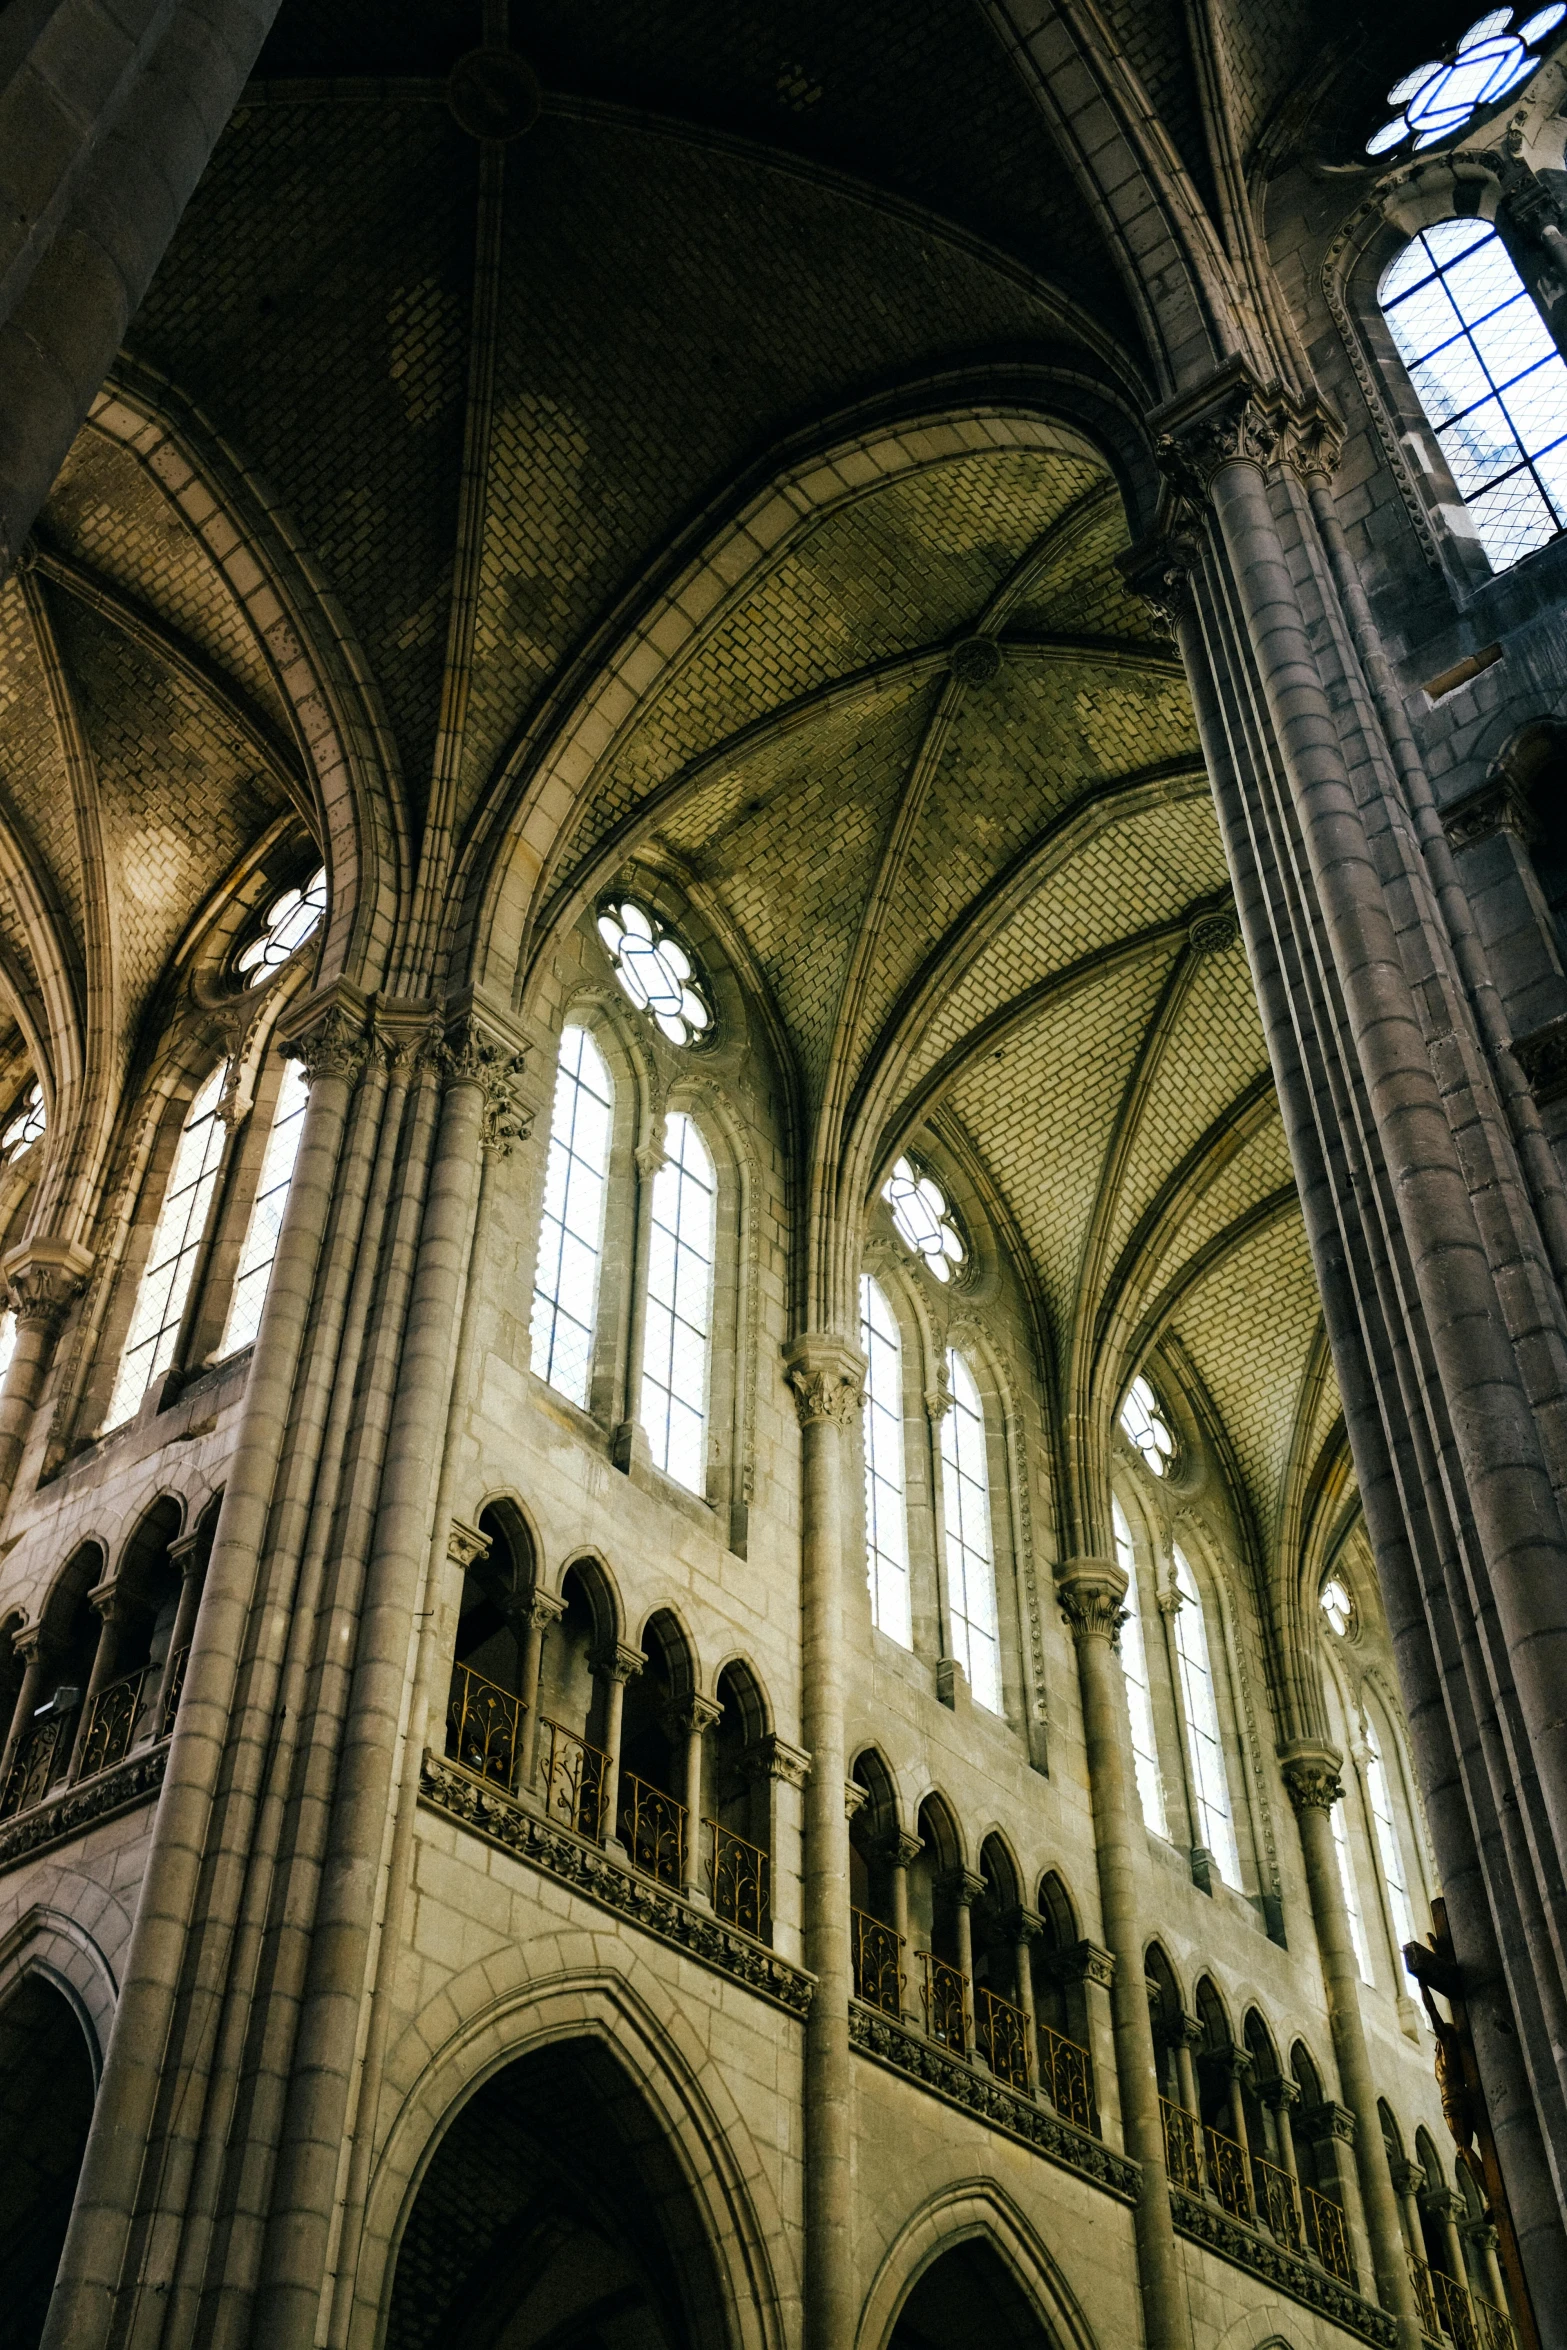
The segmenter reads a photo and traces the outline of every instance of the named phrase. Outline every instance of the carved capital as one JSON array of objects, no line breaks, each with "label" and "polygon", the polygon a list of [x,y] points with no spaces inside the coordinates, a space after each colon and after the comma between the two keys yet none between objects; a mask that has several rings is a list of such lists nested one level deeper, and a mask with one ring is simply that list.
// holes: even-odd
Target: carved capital
[{"label": "carved capital", "polygon": [[1285,434],[1287,415],[1279,387],[1261,385],[1243,359],[1233,358],[1197,389],[1164,406],[1149,419],[1159,466],[1178,491],[1204,504],[1208,500],[1215,477],[1228,463],[1249,462],[1263,469],[1277,456]]},{"label": "carved capital", "polygon": [[1226,2079],[1249,2085],[1254,2061],[1249,2049],[1239,2043],[1228,2043],[1205,2051],[1205,2061],[1212,2070]]},{"label": "carved capital", "polygon": [[1423,2165],[1410,2157],[1392,2161],[1390,2168],[1395,2191],[1402,2196],[1417,2199],[1428,2187],[1427,2174]]},{"label": "carved capital", "polygon": [[856,1781],[847,1780],[844,1787],[845,1817],[851,1824],[859,1813],[870,1800],[869,1791]]},{"label": "carved capital", "polygon": [[1425,2183],[1416,2189],[1418,2203],[1423,2213],[1439,2221],[1460,2225],[1466,2217],[1467,2207],[1461,2194],[1452,2189]]},{"label": "carved capital", "polygon": [[1454,852],[1471,848],[1504,832],[1528,844],[1536,839],[1539,829],[1527,796],[1513,776],[1493,769],[1484,782],[1443,811],[1441,821]]},{"label": "carved capital", "polygon": [[675,1709],[675,1719],[680,1729],[687,1734],[696,1732],[704,1735],[718,1724],[722,1714],[721,1704],[694,1692]]},{"label": "carved capital", "polygon": [[1078,1983],[1093,1984],[1109,1990],[1114,1980],[1115,1962],[1113,1953],[1085,1939],[1052,1954],[1048,1969],[1058,1984],[1066,1985]]},{"label": "carved capital", "polygon": [[1201,522],[1196,508],[1185,498],[1171,497],[1167,491],[1156,526],[1141,541],[1116,558],[1116,565],[1132,590],[1152,610],[1172,637],[1176,635],[1179,621],[1192,605],[1192,577],[1201,570],[1204,542]]},{"label": "carved capital", "polygon": [[638,1145],[633,1154],[634,1162],[642,1181],[651,1184],[668,1162],[668,1153],[661,1143],[649,1143]]},{"label": "carved capital", "polygon": [[523,1621],[541,1633],[546,1633],[559,1621],[566,1611],[566,1601],[557,1594],[536,1588],[529,1597]]},{"label": "carved capital", "polygon": [[1046,1931],[1045,1921],[1039,1914],[1020,1904],[1008,1910],[1001,1921],[1005,1932],[1015,1944],[1030,1946],[1042,1939]]},{"label": "carved capital", "polygon": [[124,1624],[134,1610],[131,1597],[117,1578],[99,1583],[87,1594],[88,1602],[104,1624]]},{"label": "carved capital", "polygon": [[597,1650],[592,1659],[594,1670],[609,1680],[623,1685],[643,1671],[647,1660],[641,1651],[617,1643],[612,1646]]},{"label": "carved capital", "polygon": [[525,1065],[526,1050],[503,1032],[492,1018],[469,1006],[448,1026],[440,1055],[445,1086],[472,1085],[483,1095],[483,1147],[491,1156],[504,1157],[531,1131],[533,1111],[519,1100],[518,1089]]},{"label": "carved capital", "polygon": [[917,1860],[923,1848],[922,1839],[895,1825],[880,1834],[875,1841],[875,1854],[894,1868],[908,1869]]},{"label": "carved capital", "polygon": [[1344,1759],[1336,1748],[1299,1740],[1283,1749],[1280,1756],[1282,1774],[1290,1801],[1297,1814],[1315,1809],[1327,1812],[1343,1797],[1344,1791],[1340,1775]]},{"label": "carved capital", "polygon": [[11,1636],[14,1653],[27,1665],[51,1657],[58,1652],[59,1642],[42,1622],[21,1626]]},{"label": "carved capital", "polygon": [[968,1908],[985,1894],[987,1887],[985,1878],[958,1865],[938,1874],[934,1881],[935,1890],[961,1908]]},{"label": "carved capital", "polygon": [[1277,2075],[1271,2079],[1260,2084],[1258,2093],[1263,2104],[1276,2113],[1286,2112],[1300,2105],[1302,2094],[1299,2084],[1290,2076]]},{"label": "carved capital", "polygon": [[740,1764],[747,1776],[779,1781],[802,1790],[810,1774],[811,1758],[806,1751],[794,1746],[775,1733],[769,1733],[745,1750]]},{"label": "carved capital", "polygon": [[1116,1561],[1086,1557],[1066,1561],[1055,1577],[1056,1598],[1076,1643],[1100,1637],[1115,1645],[1120,1627],[1129,1614],[1123,1604],[1129,1582],[1125,1571]]},{"label": "carved capital", "polygon": [[175,1539],[167,1547],[167,1555],[184,1580],[202,1571],[209,1546],[209,1534],[198,1528]]},{"label": "carved capital", "polygon": [[1561,1016],[1513,1040],[1513,1053],[1536,1099],[1542,1106],[1567,1094],[1567,1016]]},{"label": "carved capital", "polygon": [[1201,2018],[1184,2011],[1177,2011],[1176,2015],[1164,2027],[1164,2037],[1167,2045],[1173,2049],[1183,2046],[1194,2051],[1203,2047],[1206,2037],[1206,2026]]},{"label": "carved capital", "polygon": [[10,1251],[0,1263],[10,1306],[19,1324],[39,1327],[56,1336],[84,1287],[93,1262],[91,1253],[74,1242],[35,1238]]},{"label": "carved capital", "polygon": [[449,1524],[446,1557],[465,1571],[487,1555],[491,1547],[491,1538],[480,1530],[454,1517]]},{"label": "carved capital", "polygon": [[1313,2144],[1335,2141],[1353,2147],[1356,2134],[1356,2118],[1351,2111],[1331,2100],[1327,2100],[1319,2104],[1302,2108],[1298,2127],[1308,2142]]},{"label": "carved capital", "polygon": [[933,1428],[938,1428],[953,1405],[954,1397],[945,1375],[944,1363],[937,1384],[932,1388],[925,1391],[923,1399],[928,1420]]},{"label": "carved capital", "polygon": [[344,1079],[352,1088],[363,1071],[370,1047],[366,1000],[345,982],[338,982],[321,994],[310,996],[284,1013],[278,1025],[279,1050],[299,1063],[310,1087],[323,1078]]},{"label": "carved capital", "polygon": [[1282,403],[1282,457],[1308,485],[1315,479],[1330,481],[1341,460],[1345,437],[1344,422],[1319,394],[1312,393],[1298,400],[1286,396]]},{"label": "carved capital", "polygon": [[794,1393],[797,1416],[802,1429],[828,1421],[846,1428],[852,1424],[860,1408],[866,1366],[864,1356],[848,1342],[829,1333],[805,1333],[785,1351],[786,1376]]}]

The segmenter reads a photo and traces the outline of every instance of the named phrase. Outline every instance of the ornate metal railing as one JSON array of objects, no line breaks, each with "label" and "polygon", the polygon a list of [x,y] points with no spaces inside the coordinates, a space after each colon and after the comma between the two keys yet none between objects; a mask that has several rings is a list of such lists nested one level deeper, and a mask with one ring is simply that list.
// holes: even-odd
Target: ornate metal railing
[{"label": "ornate metal railing", "polygon": [[172,1731],[180,1702],[190,1654],[190,1645],[187,1641],[173,1656],[168,1666],[168,1681],[163,1701],[159,1735],[167,1735]]},{"label": "ornate metal railing", "polygon": [[662,1884],[680,1891],[684,1880],[686,1809],[675,1798],[628,1772],[623,1775],[620,1823],[623,1842],[633,1866]]},{"label": "ornate metal railing", "polygon": [[36,1723],[21,1737],[0,1797],[0,1818],[31,1808],[48,1792],[74,1722],[74,1714]]},{"label": "ornate metal railing", "polygon": [[865,2004],[895,2018],[901,2018],[904,1977],[901,1964],[902,1940],[892,1928],[857,1908],[851,1911],[853,1969],[855,1996]]},{"label": "ornate metal railing", "polygon": [[1434,2268],[1423,2259],[1410,2252],[1408,2261],[1422,2333],[1429,2342],[1452,2345],[1452,2350],[1516,2350],[1516,2335],[1510,2318],[1481,2297],[1473,2295],[1463,2283]]},{"label": "ornate metal railing", "polygon": [[513,1794],[517,1791],[524,1753],[523,1736],[524,1707],[520,1698],[471,1668],[458,1664],[454,1669],[447,1709],[446,1751],[449,1758]]},{"label": "ornate metal railing", "polygon": [[710,1819],[706,1824],[710,1832],[709,1885],[714,1912],[718,1917],[760,1941],[768,1909],[768,1857],[764,1851]]},{"label": "ornate metal railing", "polygon": [[1258,2219],[1279,2242],[1295,2252],[1303,2254],[1306,2249],[1306,2237],[1297,2181],[1289,2172],[1254,2153],[1251,2160],[1254,2203]]},{"label": "ornate metal railing", "polygon": [[541,1793],[547,1818],[595,1842],[602,1842],[605,1823],[608,1757],[605,1753],[559,1723],[541,1715],[539,1727],[547,1736],[542,1772]]},{"label": "ornate metal railing", "polygon": [[928,2036],[955,2055],[964,2056],[968,2053],[969,2027],[966,1979],[962,1972],[928,1951],[918,1952],[923,1977],[921,1988]]},{"label": "ornate metal railing", "polygon": [[1347,2225],[1342,2207],[1310,2186],[1305,2184],[1300,2189],[1304,2210],[1304,2220],[1308,2245],[1323,2267],[1338,2280],[1358,2290],[1358,2278],[1350,2249]]},{"label": "ornate metal railing", "polygon": [[84,1733],[77,1775],[79,1779],[89,1778],[121,1761],[131,1748],[140,1719],[149,1682],[156,1669],[148,1665],[102,1686],[95,1695]]},{"label": "ornate metal railing", "polygon": [[981,1985],[976,1992],[976,2036],[978,2045],[993,2073],[1012,2087],[1027,2092],[1030,2086],[1027,2016],[1019,2006]]},{"label": "ornate metal railing", "polygon": [[1159,2101],[1164,2132],[1166,2167],[1171,2183],[1199,2196],[1204,2188],[1200,2128],[1197,2118],[1184,2108],[1160,2096]]},{"label": "ornate metal railing", "polygon": [[1094,2127],[1092,2061],[1087,2050],[1049,2027],[1039,2026],[1040,2083],[1061,2117],[1088,2131]]},{"label": "ornate metal railing", "polygon": [[1206,2147],[1209,2184],[1219,2204],[1230,2216],[1251,2225],[1254,2218],[1246,2152],[1238,2142],[1210,2126],[1205,2126],[1203,2132]]}]

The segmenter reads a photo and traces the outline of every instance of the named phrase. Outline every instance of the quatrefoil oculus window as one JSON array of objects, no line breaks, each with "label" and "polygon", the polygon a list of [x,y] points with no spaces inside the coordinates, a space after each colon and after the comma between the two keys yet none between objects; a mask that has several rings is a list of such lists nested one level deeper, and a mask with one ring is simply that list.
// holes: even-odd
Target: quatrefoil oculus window
[{"label": "quatrefoil oculus window", "polygon": [[684,1047],[709,1033],[714,1017],[691,954],[673,934],[635,900],[625,899],[603,908],[597,926],[622,989],[635,1006],[649,1015],[670,1043]]},{"label": "quatrefoil oculus window", "polygon": [[1567,0],[1553,0],[1553,4],[1528,14],[1514,27],[1512,8],[1489,11],[1473,22],[1450,54],[1421,64],[1401,77],[1387,93],[1387,103],[1398,111],[1366,141],[1366,153],[1381,158],[1407,146],[1412,153],[1442,143],[1463,127],[1476,112],[1491,106],[1520,85],[1540,63],[1539,45],[1567,16]]},{"label": "quatrefoil oculus window", "polygon": [[0,1161],[10,1163],[18,1159],[41,1138],[46,1128],[46,1112],[40,1083],[35,1079],[27,1088],[12,1115],[0,1132]]},{"label": "quatrefoil oculus window", "polygon": [[325,869],[321,866],[304,885],[284,890],[268,907],[259,931],[235,958],[235,967],[249,987],[264,985],[317,929],[326,910],[327,884]]},{"label": "quatrefoil oculus window", "polygon": [[1165,1475],[1175,1453],[1175,1441],[1154,1391],[1146,1378],[1139,1376],[1131,1382],[1122,1406],[1120,1421],[1122,1430],[1141,1455],[1147,1467],[1157,1476]]},{"label": "quatrefoil oculus window", "polygon": [[966,1250],[943,1191],[928,1175],[921,1174],[906,1157],[898,1159],[881,1193],[891,1211],[895,1227],[907,1247],[920,1258],[928,1272],[945,1284],[965,1262]]}]

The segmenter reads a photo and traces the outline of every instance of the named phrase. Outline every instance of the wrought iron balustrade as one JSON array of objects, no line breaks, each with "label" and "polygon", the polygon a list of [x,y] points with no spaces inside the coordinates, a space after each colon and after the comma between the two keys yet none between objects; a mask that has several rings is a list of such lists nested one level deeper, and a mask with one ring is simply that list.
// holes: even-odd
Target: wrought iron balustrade
[{"label": "wrought iron balustrade", "polygon": [[158,1668],[147,1666],[103,1685],[95,1695],[84,1733],[77,1777],[85,1780],[121,1761],[129,1751],[141,1719],[149,1684],[155,1679]]},{"label": "wrought iron balustrade", "polygon": [[1206,2124],[1203,2129],[1209,2183],[1219,2204],[1230,2216],[1251,2225],[1254,2217],[1246,2150],[1235,2140]]},{"label": "wrought iron balustrade", "polygon": [[968,1984],[962,1972],[928,1951],[917,1953],[922,1969],[922,1995],[928,2036],[955,2055],[967,2056],[969,2043]]},{"label": "wrought iron balustrade", "polygon": [[1163,2127],[1167,2173],[1172,2183],[1192,2194],[1199,2195],[1203,2192],[1203,2169],[1199,2121],[1188,2110],[1161,2096],[1159,2102]]},{"label": "wrought iron balustrade", "polygon": [[1516,2350],[1516,2335],[1510,2318],[1481,2297],[1473,2295],[1465,2284],[1434,2268],[1423,2259],[1410,2252],[1408,2261],[1422,2334],[1433,2344],[1452,2346],[1452,2350]]},{"label": "wrought iron balustrade", "polygon": [[768,1909],[768,1858],[765,1852],[712,1819],[705,1823],[710,1830],[709,1885],[714,1912],[722,1920],[760,1941]]},{"label": "wrought iron balustrade", "polygon": [[632,1774],[623,1774],[620,1822],[623,1840],[633,1867],[678,1892],[683,1886],[687,1810],[671,1796]]},{"label": "wrought iron balustrade", "polygon": [[858,2000],[894,2018],[901,2018],[904,1977],[901,1964],[902,1940],[892,1928],[857,1908],[851,1911],[854,1988]]},{"label": "wrought iron balustrade", "polygon": [[1030,2087],[1027,2016],[1019,2006],[980,1985],[976,1995],[976,2034],[979,2047],[995,2076],[1025,2093]]},{"label": "wrought iron balustrade", "polygon": [[467,1666],[457,1665],[454,1670],[448,1702],[446,1748],[449,1758],[509,1793],[517,1792],[523,1757],[523,1721],[525,1709],[520,1698]]},{"label": "wrought iron balustrade", "polygon": [[188,1642],[177,1651],[169,1662],[168,1679],[163,1701],[159,1735],[166,1737],[173,1729],[183,1689],[190,1653]]},{"label": "wrought iron balustrade", "polygon": [[1328,2273],[1358,2291],[1358,2277],[1351,2254],[1346,2219],[1341,2206],[1308,2185],[1302,2185],[1301,2192],[1307,2241],[1310,2249]]},{"label": "wrought iron balustrade", "polygon": [[1251,2159],[1254,2204],[1258,2220],[1277,2241],[1298,2254],[1305,2254],[1306,2237],[1297,2181],[1289,2172],[1254,2152]]},{"label": "wrought iron balustrade", "polygon": [[0,1796],[0,1818],[24,1811],[41,1801],[48,1792],[69,1739],[75,1716],[67,1713],[30,1726],[20,1740]]},{"label": "wrought iron balustrade", "polygon": [[1088,2131],[1094,2128],[1092,2060],[1087,2050],[1048,2026],[1039,2026],[1040,2082],[1061,2117]]},{"label": "wrought iron balustrade", "polygon": [[539,1727],[547,1736],[541,1788],[546,1816],[591,1841],[602,1842],[605,1824],[608,1758],[605,1753],[559,1723],[541,1715]]}]

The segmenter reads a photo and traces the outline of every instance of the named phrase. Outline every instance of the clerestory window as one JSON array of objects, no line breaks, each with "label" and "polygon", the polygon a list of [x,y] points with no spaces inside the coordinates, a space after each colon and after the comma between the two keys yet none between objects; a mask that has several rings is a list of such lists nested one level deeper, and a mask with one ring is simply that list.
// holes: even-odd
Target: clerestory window
[{"label": "clerestory window", "polygon": [[1124,1602],[1125,1618],[1120,1627],[1119,1652],[1127,1694],[1137,1789],[1145,1826],[1162,1837],[1168,1838],[1168,1825],[1157,1746],[1151,1686],[1141,1620],[1135,1553],[1130,1528],[1119,1501],[1112,1501],[1112,1522],[1117,1561],[1128,1576]]},{"label": "clerestory window", "polygon": [[327,907],[327,880],[325,868],[320,866],[304,884],[284,890],[268,905],[258,932],[235,957],[235,968],[249,988],[264,985],[318,929]]},{"label": "clerestory window", "polygon": [[570,1025],[563,1031],[557,1070],[532,1313],[531,1356],[533,1372],[578,1406],[587,1406],[591,1381],[613,1108],[613,1083],[601,1052],[586,1028]]},{"label": "clerestory window", "polygon": [[1340,1800],[1331,1806],[1330,1817],[1342,1893],[1360,1978],[1366,1985],[1374,1987],[1375,1982],[1359,1899],[1350,1847],[1344,1802]]},{"label": "clerestory window", "polygon": [[308,1085],[300,1063],[288,1061],[280,1084],[255,1196],[241,1250],[220,1352],[226,1356],[254,1342],[260,1323],[308,1105]]},{"label": "clerestory window", "polygon": [[860,1342],[867,1361],[863,1406],[866,1542],[873,1622],[906,1649],[913,1645],[904,1446],[902,1345],[897,1322],[880,1283],[863,1275],[860,1284]]},{"label": "clerestory window", "polygon": [[941,1423],[948,1606],[954,1652],[967,1677],[974,1700],[991,1712],[1003,1711],[986,1432],[983,1408],[978,1388],[962,1355],[950,1349],[946,1359],[952,1402]]},{"label": "clerestory window", "polygon": [[945,1285],[966,1261],[966,1250],[944,1193],[931,1177],[920,1172],[906,1157],[899,1157],[882,1191],[900,1238],[933,1277]]},{"label": "clerestory window", "polygon": [[1505,570],[1567,528],[1567,366],[1494,226],[1480,219],[1450,219],[1423,229],[1396,258],[1381,278],[1379,301],[1389,332],[1493,569]]},{"label": "clerestory window", "polygon": [[1173,1554],[1180,1605],[1173,1620],[1187,1730],[1195,1819],[1200,1844],[1209,1851],[1224,1881],[1238,1888],[1242,1880],[1224,1757],[1222,1730],[1203,1605],[1193,1569],[1178,1546]]},{"label": "clerestory window", "polygon": [[21,1158],[46,1132],[47,1116],[40,1082],[35,1080],[30,1083],[0,1134],[0,1161],[9,1164]]},{"label": "clerestory window", "polygon": [[178,1140],[145,1268],[142,1274],[104,1425],[110,1431],[135,1415],[151,1382],[171,1366],[223,1159],[226,1130],[219,1113],[226,1065],[219,1063],[193,1098]]},{"label": "clerestory window", "polygon": [[713,1289],[716,1182],[714,1164],[692,1118],[672,1113],[666,1121],[665,1161],[653,1185],[641,1401],[641,1415],[655,1466],[695,1493],[705,1492],[710,1330]]},{"label": "clerestory window", "polygon": [[1404,1944],[1418,1940],[1408,1882],[1386,1767],[1375,1728],[1369,1714],[1363,1716],[1366,1760],[1365,1769],[1367,1790],[1403,1985],[1416,1998],[1418,1987],[1402,1956]]},{"label": "clerestory window", "polygon": [[1175,1454],[1175,1441],[1155,1392],[1147,1379],[1139,1375],[1131,1382],[1122,1405],[1120,1424],[1123,1432],[1141,1455],[1145,1464],[1154,1475],[1163,1477]]}]

